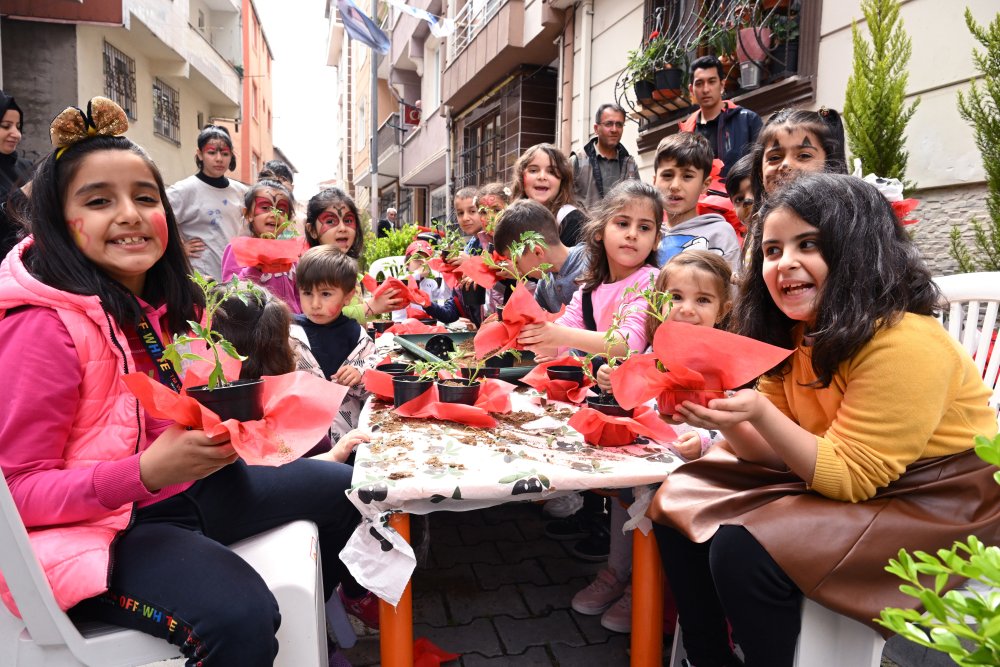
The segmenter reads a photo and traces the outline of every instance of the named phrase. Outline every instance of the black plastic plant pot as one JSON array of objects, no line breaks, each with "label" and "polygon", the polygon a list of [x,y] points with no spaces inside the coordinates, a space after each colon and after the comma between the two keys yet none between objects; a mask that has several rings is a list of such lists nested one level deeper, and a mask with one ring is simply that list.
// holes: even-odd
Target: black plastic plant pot
[{"label": "black plastic plant pot", "polygon": [[[480,380],[487,379],[498,379],[500,375],[500,368],[494,368],[485,366],[478,369],[479,370],[475,373],[476,379]],[[470,379],[472,377],[474,369],[466,367],[462,367],[461,370],[461,376],[466,379]]]},{"label": "black plastic plant pot", "polygon": [[476,285],[467,291],[465,299],[468,304],[480,306],[484,305],[486,301],[486,289],[478,285]]},{"label": "black plastic plant pot", "polygon": [[394,407],[398,407],[421,395],[432,387],[434,380],[430,379],[422,379],[415,375],[398,375],[393,377]]},{"label": "black plastic plant pot", "polygon": [[658,90],[678,90],[682,88],[683,82],[683,72],[681,69],[672,67],[659,70],[655,73],[655,88]]},{"label": "black plastic plant pot", "polygon": [[453,340],[445,334],[437,334],[428,338],[425,344],[425,350],[429,353],[441,359],[447,359],[450,354],[455,351],[455,345]]},{"label": "black plastic plant pot", "polygon": [[653,100],[653,91],[655,88],[652,81],[644,80],[634,82],[634,92],[639,102],[647,104]]},{"label": "black plastic plant pot", "polygon": [[574,382],[581,386],[584,381],[584,375],[582,367],[578,366],[565,365],[549,366],[546,370],[549,379],[554,380],[565,380]]},{"label": "black plastic plant pot", "polygon": [[410,371],[410,365],[405,363],[390,362],[392,363],[386,363],[376,366],[376,370],[381,371],[393,376],[408,374]]},{"label": "black plastic plant pot", "polygon": [[491,357],[485,360],[484,365],[487,368],[493,368],[500,369],[513,367],[516,360],[513,354],[509,352],[504,352],[504,353]]},{"label": "black plastic plant pot", "polygon": [[480,393],[480,384],[475,381],[456,378],[437,382],[439,400],[444,403],[449,403],[471,405],[475,405]]},{"label": "black plastic plant pot", "polygon": [[187,394],[198,401],[202,405],[217,414],[221,421],[235,419],[242,422],[260,420],[264,417],[263,399],[263,382],[259,379],[238,380],[228,385],[218,387],[210,391],[206,385],[188,389]]},{"label": "black plastic plant pot", "polygon": [[370,323],[372,328],[375,332],[379,334],[384,333],[388,329],[396,323],[389,320],[377,320]]},{"label": "black plastic plant pot", "polygon": [[424,324],[429,326],[433,326],[437,324],[437,320],[434,318],[418,318],[418,321]]},{"label": "black plastic plant pot", "polygon": [[499,322],[503,322],[503,307],[498,307],[496,310],[497,319]]},{"label": "black plastic plant pot", "polygon": [[606,415],[616,417],[623,417],[632,418],[634,410],[623,408],[611,394],[602,393],[601,395],[588,397],[586,400],[588,407],[592,408]]}]

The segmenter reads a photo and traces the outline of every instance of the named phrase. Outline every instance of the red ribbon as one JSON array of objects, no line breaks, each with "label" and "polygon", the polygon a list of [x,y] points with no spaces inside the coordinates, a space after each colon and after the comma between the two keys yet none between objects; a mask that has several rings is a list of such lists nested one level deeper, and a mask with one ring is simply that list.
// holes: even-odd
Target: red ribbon
[{"label": "red ribbon", "polygon": [[643,404],[635,409],[632,417],[617,417],[608,415],[589,407],[582,408],[569,419],[568,424],[583,435],[585,442],[599,446],[621,446],[631,444],[637,436],[645,436],[661,443],[668,443],[677,439],[676,431],[659,418],[655,411]]}]

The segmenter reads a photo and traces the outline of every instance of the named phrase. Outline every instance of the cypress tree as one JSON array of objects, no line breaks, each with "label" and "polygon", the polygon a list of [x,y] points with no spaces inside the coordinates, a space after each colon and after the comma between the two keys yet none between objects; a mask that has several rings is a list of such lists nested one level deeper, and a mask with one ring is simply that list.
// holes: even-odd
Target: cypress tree
[{"label": "cypress tree", "polygon": [[960,116],[974,128],[975,143],[982,154],[988,190],[986,202],[990,220],[986,225],[973,218],[972,223],[974,235],[973,249],[968,248],[962,241],[958,227],[952,227],[950,253],[956,259],[962,272],[1000,270],[1000,12],[989,26],[981,26],[974,20],[970,10],[966,7],[965,18],[969,30],[985,50],[973,50],[973,56],[979,75],[972,80],[967,94],[958,91],[958,105]]},{"label": "cypress tree", "polygon": [[856,23],[852,21],[853,70],[847,86],[843,118],[849,147],[853,157],[860,158],[865,172],[902,180],[909,190],[913,185],[904,180],[908,157],[905,147],[905,129],[919,102],[915,100],[907,108],[905,101],[908,76],[907,67],[912,50],[910,39],[905,32],[899,14],[899,0],[863,0],[861,7],[871,40],[870,44],[861,33]]}]

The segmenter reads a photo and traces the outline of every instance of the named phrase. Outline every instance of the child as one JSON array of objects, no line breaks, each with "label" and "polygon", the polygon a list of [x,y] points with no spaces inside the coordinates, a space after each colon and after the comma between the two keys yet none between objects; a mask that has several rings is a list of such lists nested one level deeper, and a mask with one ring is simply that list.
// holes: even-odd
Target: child
[{"label": "child", "polygon": [[459,189],[454,198],[454,204],[457,223],[463,235],[469,239],[466,248],[466,254],[474,250],[481,251],[477,236],[483,227],[479,211],[476,205],[476,189],[472,187],[467,187]]},{"label": "child", "polygon": [[[427,261],[435,252],[429,242],[422,240],[416,240],[408,245],[405,252],[405,258],[408,275],[422,291],[428,295],[433,302],[439,300],[439,287],[437,282],[432,276]],[[401,321],[407,319],[408,307],[393,311],[392,316],[393,321]],[[421,310],[419,306],[414,305],[410,308]]]},{"label": "child", "polygon": [[[275,235],[280,216],[287,220],[294,212],[294,203],[288,190],[277,181],[261,180],[249,188],[244,200],[244,219],[252,237],[259,238],[266,233]],[[265,273],[258,267],[242,267],[238,265],[232,245],[228,244],[222,256],[222,281],[226,282],[234,275],[264,287],[284,301],[294,313],[301,313],[294,275],[294,265],[289,271],[277,274]]]},{"label": "child", "polygon": [[[120,378],[126,372],[160,373],[165,385],[180,379],[160,367],[138,333],[139,324],[148,324],[160,341],[189,330],[186,320],[198,320],[202,294],[186,277],[189,267],[160,173],[145,151],[120,134],[128,128],[125,112],[108,99],[96,98],[86,112],[70,107],[54,121],[50,132],[58,149],[43,159],[31,183],[31,237],[21,242],[0,268],[0,376],[9,390],[0,419],[0,466],[60,608],[74,614],[142,631],[179,645],[189,664],[271,665],[279,649],[274,635],[280,621],[275,599],[259,575],[226,546],[299,517],[318,523],[325,593],[328,598],[346,571],[337,557],[360,518],[344,494],[351,484],[350,466],[300,459],[279,467],[245,465],[223,435],[215,437],[146,415]],[[77,131],[83,117],[98,135]],[[118,600],[142,601],[143,614]]]},{"label": "child", "polygon": [[[517,271],[539,280],[534,292],[535,299],[543,308],[554,313],[570,303],[578,288],[577,279],[587,268],[587,246],[582,244],[567,248],[560,240],[555,219],[546,207],[531,200],[522,199],[511,204],[504,212],[497,225],[494,239],[498,252],[508,257],[511,246],[520,240],[525,232],[535,232],[541,236],[545,244],[532,247],[517,260]],[[540,265],[549,265],[544,269],[539,269]]]},{"label": "child", "polygon": [[265,162],[257,177],[257,181],[268,180],[277,181],[287,189],[290,193],[293,192],[294,182],[293,172],[285,162],[276,159]]},{"label": "child", "polygon": [[[359,229],[359,215],[357,207],[352,198],[339,188],[326,188],[315,195],[308,201],[305,228],[307,240],[311,248],[324,245],[331,245],[355,260],[360,260],[363,250],[364,236]],[[364,299],[357,297],[344,309],[345,315],[363,324],[369,317],[388,313],[402,306],[404,301],[395,290],[388,290],[378,298],[372,297]]]},{"label": "child", "polygon": [[587,219],[587,215],[575,205],[572,169],[568,160],[559,149],[550,144],[538,144],[527,149],[515,163],[512,199],[528,198],[546,206],[555,217],[560,231],[560,239],[565,246],[574,246],[582,241],[581,231]]},{"label": "child", "polygon": [[[656,188],[637,181],[621,181],[607,194],[594,218],[589,221],[584,234],[588,267],[581,280],[581,286],[574,295],[563,316],[554,322],[525,325],[517,341],[525,348],[545,357],[555,356],[561,349],[568,348],[623,357],[627,349],[644,349],[647,345],[644,310],[646,306],[641,296],[626,295],[626,290],[632,286],[645,287],[649,282],[649,275],[656,272],[655,255],[660,235],[659,223],[663,214],[662,198]],[[623,314],[623,320],[611,343],[605,342],[605,334],[617,313]]]},{"label": "child", "polygon": [[[717,254],[699,250],[689,250],[674,256],[661,270],[657,278],[656,289],[671,295],[671,302],[663,308],[668,320],[684,322],[698,326],[719,327],[724,321],[732,306],[730,283],[732,273],[728,264]],[[632,540],[622,531],[628,514],[619,502],[611,501],[611,539],[608,565],[591,584],[577,593],[572,600],[572,609],[584,615],[602,614],[601,625],[610,630],[625,633],[631,631],[631,587],[629,583],[632,559]],[[718,432],[694,428],[685,424],[678,424],[673,427],[680,437],[671,447],[686,461],[700,458],[718,436]],[[598,385],[605,391],[610,391],[610,368],[604,364],[597,372]],[[650,316],[646,322],[647,340],[651,341],[660,322]]]},{"label": "child", "polygon": [[357,425],[360,411],[367,394],[361,384],[363,370],[374,367],[376,360],[374,343],[359,323],[343,314],[344,307],[354,298],[358,271],[357,264],[351,257],[330,246],[318,246],[307,251],[301,258],[296,270],[296,283],[299,291],[302,313],[295,315],[291,335],[308,348],[317,362],[325,378],[350,388],[342,403],[340,412],[331,429],[331,438],[334,442]]},{"label": "child", "polygon": [[491,182],[480,187],[477,193],[475,203],[483,225],[483,231],[480,235],[481,243],[485,249],[492,242],[496,224],[500,214],[510,205],[511,189],[501,182]]},{"label": "child", "polygon": [[754,202],[751,184],[751,172],[753,161],[752,155],[748,153],[735,162],[730,168],[726,177],[725,186],[741,224],[740,234],[745,234],[749,228],[750,220],[754,206]]},{"label": "child", "polygon": [[698,428],[720,429],[728,444],[670,474],[649,507],[664,565],[677,601],[688,657],[696,665],[735,665],[725,624],[727,619],[749,665],[792,666],[804,594],[831,609],[868,624],[886,606],[911,607],[918,603],[899,592],[899,580],[884,571],[885,563],[901,549],[935,552],[972,533],[993,544],[1000,525],[1000,500],[990,466],[973,454],[973,437],[997,433],[996,416],[988,404],[989,392],[969,355],[932,316],[941,298],[920,255],[877,188],[846,175],[808,174],[768,196],[755,229],[752,263],[743,275],[733,320],[738,333],[776,345],[796,348],[792,357],[760,379],[757,390],[741,389],[701,406],[684,401],[675,416]]},{"label": "child", "polygon": [[657,261],[661,265],[683,250],[693,248],[708,250],[718,253],[734,268],[739,261],[739,242],[731,225],[721,216],[715,213],[697,215],[698,198],[706,192],[711,182],[710,174],[714,157],[711,146],[707,140],[697,133],[681,132],[664,138],[658,146],[654,163],[654,184],[664,196],[666,214],[664,235],[657,254]]},{"label": "child", "polygon": [[227,170],[235,170],[236,164],[232,139],[225,127],[207,124],[198,135],[195,159],[199,172],[172,185],[166,193],[184,239],[184,248],[193,269],[217,280],[221,277],[222,254],[230,240],[239,234],[243,215],[242,211],[246,186],[225,176]]}]

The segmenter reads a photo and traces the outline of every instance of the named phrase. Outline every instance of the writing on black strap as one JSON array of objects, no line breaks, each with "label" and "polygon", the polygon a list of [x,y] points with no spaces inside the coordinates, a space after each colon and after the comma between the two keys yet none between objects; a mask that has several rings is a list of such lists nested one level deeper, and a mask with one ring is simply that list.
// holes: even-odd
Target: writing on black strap
[{"label": "writing on black strap", "polygon": [[183,385],[171,362],[163,358],[164,349],[158,335],[148,319],[143,312],[142,319],[137,325],[137,333],[144,347],[156,366],[160,382],[179,393]]}]

